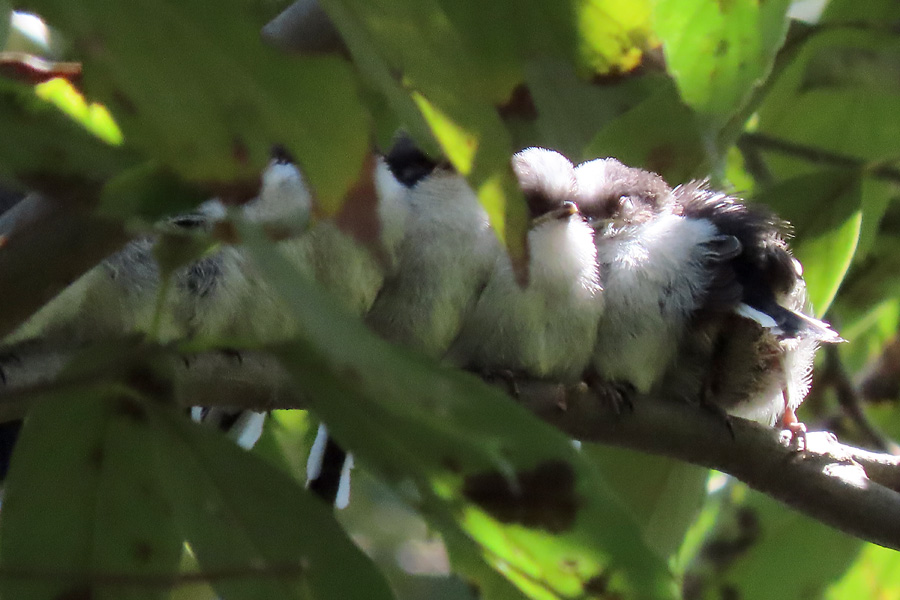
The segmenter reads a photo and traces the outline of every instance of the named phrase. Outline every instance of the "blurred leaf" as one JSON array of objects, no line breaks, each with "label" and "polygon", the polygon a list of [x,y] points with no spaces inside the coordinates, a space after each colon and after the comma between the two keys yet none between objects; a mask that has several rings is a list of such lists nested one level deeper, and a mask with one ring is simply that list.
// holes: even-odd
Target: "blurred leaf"
[{"label": "blurred leaf", "polygon": [[175,214],[184,213],[206,199],[206,195],[188,185],[167,168],[161,168],[152,162],[127,169],[107,182],[101,193],[98,213],[103,216],[122,220],[135,214],[151,221]]},{"label": "blurred leaf", "polygon": [[[582,60],[594,73],[603,73],[629,71],[640,63],[643,51],[658,45],[651,23],[652,2],[648,0],[638,0],[630,2],[620,2],[616,0],[584,0],[575,3],[576,7]],[[534,27],[540,29],[540,22],[536,21]],[[535,31],[529,28],[521,31]]]},{"label": "blurred leaf", "polygon": [[566,62],[541,58],[528,61],[525,71],[528,87],[537,112],[538,138],[530,141],[530,145],[542,145],[556,149],[577,162],[593,158],[586,150],[593,137],[606,125],[643,101],[653,89],[653,84],[661,81],[642,76],[625,77],[618,81],[604,81],[600,83],[590,83],[578,78],[573,67]]},{"label": "blurred leaf", "polygon": [[58,78],[35,86],[35,91],[38,97],[51,103],[81,124],[87,130],[105,142],[111,145],[121,145],[123,141],[122,134],[112,117],[104,106],[94,103],[88,104],[84,97],[65,79]]},{"label": "blurred leaf", "polygon": [[643,542],[639,529],[604,483],[592,464],[574,450],[565,436],[544,424],[501,393],[456,370],[438,368],[422,358],[396,348],[371,335],[362,324],[341,314],[321,292],[304,284],[285,261],[262,242],[259,232],[242,228],[256,263],[292,308],[305,339],[280,350],[284,365],[302,382],[311,406],[329,425],[329,430],[364,463],[398,488],[443,535],[458,570],[477,581],[489,598],[491,588],[504,597],[513,594],[509,585],[485,567],[492,566],[532,598],[556,598],[576,595],[603,583],[613,590],[628,590],[636,598],[672,598],[672,580],[664,564]]},{"label": "blurred leaf", "polygon": [[84,129],[49,102],[39,97],[33,87],[17,84],[11,84],[0,79],[0,129],[5,137],[0,148],[0,178],[16,180],[34,188],[58,191],[65,198],[78,195],[79,191],[96,189],[96,185],[136,160],[129,153],[105,143]]},{"label": "blurred leaf", "polygon": [[861,598],[886,598],[900,597],[900,554],[893,550],[877,546],[873,544],[868,544],[859,555],[857,560],[840,580],[828,588],[824,597],[827,600],[853,600]]},{"label": "blurred leaf", "polygon": [[268,414],[262,436],[253,448],[253,452],[279,467],[299,481],[306,482],[306,466],[308,455],[316,434],[316,423],[308,411],[298,410],[276,410]]},{"label": "blurred leaf", "polygon": [[856,173],[840,170],[829,170],[792,178],[760,192],[756,199],[765,203],[793,225],[796,239],[793,245],[794,253],[803,266],[809,297],[819,316],[827,311],[849,267],[857,247],[862,220],[861,181]]},{"label": "blurred leaf", "polygon": [[0,51],[4,50],[11,30],[11,21],[12,11],[10,6],[6,0],[0,0]]},{"label": "blurred leaf", "polygon": [[760,2],[753,0],[735,0],[727,2],[712,0],[656,0],[653,13],[654,29],[662,40],[668,68],[678,85],[682,98],[716,129],[742,106],[752,91],[770,72],[775,54],[783,42],[787,29],[786,11],[791,3],[787,0]]},{"label": "blurred leaf", "polygon": [[[4,570],[37,573],[35,578],[0,577],[0,589],[4,598],[30,599],[87,598],[166,598],[168,591],[165,587],[115,584],[109,582],[123,576],[136,578],[166,576],[176,572],[183,544],[172,523],[170,499],[160,496],[158,481],[148,466],[153,462],[152,446],[160,433],[130,399],[97,393],[83,392],[41,399],[27,417],[6,485],[0,527],[0,564]],[[71,578],[53,576],[60,573],[71,574]]]},{"label": "blurred leaf", "polygon": [[586,155],[593,157],[603,157],[612,156],[629,165],[643,167],[658,173],[674,185],[694,178],[707,176],[710,167],[701,137],[699,125],[693,112],[681,103],[674,88],[669,84],[661,86],[647,99],[606,126],[592,141]]},{"label": "blurred leaf", "polygon": [[863,4],[852,0],[831,0],[825,7],[821,17],[822,23],[843,22],[869,22],[875,25],[879,25],[892,23],[900,19],[900,6],[892,0],[869,0]]},{"label": "blurred leaf", "polygon": [[663,559],[671,560],[682,545],[686,533],[697,518],[706,497],[706,487],[709,471],[703,468],[662,457],[594,444],[584,445],[584,452],[598,467],[610,486],[635,515],[644,532],[644,539]]},{"label": "blurred leaf", "polygon": [[[841,358],[850,372],[857,373],[880,355],[889,341],[894,338],[900,326],[900,301],[895,297],[882,302],[860,314],[852,314],[845,317],[847,313],[843,308],[843,304],[837,307],[836,313],[842,318],[841,335],[850,343],[841,347]],[[900,289],[900,281],[894,280],[895,285]]]},{"label": "blurred leaf", "polygon": [[792,511],[764,495],[751,491],[743,507],[746,532],[746,545],[741,547],[735,561],[721,574],[721,584],[731,588],[743,600],[770,600],[774,598],[819,598],[829,583],[840,577],[854,561],[863,545],[861,541]]},{"label": "blurred leaf", "polygon": [[129,6],[127,11],[117,10],[98,0],[74,3],[63,0],[35,0],[26,4],[54,24],[64,27],[84,65],[84,86],[89,95],[100,99],[111,109],[130,144],[192,181],[227,184],[236,180],[256,180],[273,143],[281,143],[296,155],[324,207],[337,207],[359,169],[368,146],[368,127],[364,111],[358,99],[355,79],[346,62],[335,58],[293,60],[261,44],[259,28],[274,15],[273,6],[263,2],[224,0],[211,10],[206,2],[157,0]]},{"label": "blurred leaf", "polygon": [[[148,407],[151,423],[163,433],[154,448],[163,493],[171,504],[175,521],[194,552],[202,572],[242,574],[213,581],[213,587],[227,600],[282,598],[341,599],[362,597],[379,600],[393,597],[383,577],[354,545],[334,519],[331,509],[303,490],[299,483],[277,468],[241,449],[215,431],[190,422],[172,411]],[[335,577],[336,573],[352,573],[352,577]]]}]

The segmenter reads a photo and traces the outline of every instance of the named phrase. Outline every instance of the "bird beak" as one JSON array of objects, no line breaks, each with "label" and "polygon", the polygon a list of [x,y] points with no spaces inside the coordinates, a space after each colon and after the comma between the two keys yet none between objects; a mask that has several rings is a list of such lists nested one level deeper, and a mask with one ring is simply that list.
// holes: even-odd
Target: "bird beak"
[{"label": "bird beak", "polygon": [[532,220],[532,227],[536,227],[546,223],[558,220],[564,220],[578,213],[578,210],[575,204],[571,202],[565,202],[562,207],[549,211]]}]

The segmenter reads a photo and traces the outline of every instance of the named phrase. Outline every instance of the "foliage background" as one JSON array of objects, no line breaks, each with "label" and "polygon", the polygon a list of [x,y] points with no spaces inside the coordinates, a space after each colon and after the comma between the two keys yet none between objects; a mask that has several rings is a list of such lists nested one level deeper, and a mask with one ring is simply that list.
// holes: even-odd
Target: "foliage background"
[{"label": "foliage background", "polygon": [[[115,5],[102,1],[34,0],[0,8],[35,11],[54,28],[54,45],[28,51],[83,63],[82,89],[91,106],[58,81],[35,86],[0,77],[0,179],[6,187],[38,190],[79,211],[77,235],[97,241],[95,261],[162,215],[188,209],[213,193],[251,194],[274,141],[293,151],[315,190],[321,218],[339,211],[372,146],[385,147],[399,126],[409,131],[425,149],[442,153],[471,181],[514,257],[523,254],[524,212],[507,166],[510,153],[529,144],[556,147],[576,162],[606,155],[657,171],[673,184],[709,175],[716,185],[769,205],[790,221],[816,313],[834,320],[848,341],[839,357],[862,391],[898,378],[883,354],[898,330],[897,195],[900,128],[900,6],[889,0],[833,0],[798,21],[788,0],[507,1],[431,0],[321,0],[346,45],[340,52],[292,56],[262,44],[259,29],[288,5],[274,0],[171,1],[155,0]],[[900,595],[898,555],[835,532],[725,478],[663,458],[589,445],[577,453],[563,437],[477,382],[387,347],[335,311],[315,287],[304,284],[250,231],[247,242],[307,328],[300,340],[271,349],[312,394],[311,411],[277,413],[252,455],[166,409],[166,386],[141,385],[169,377],[160,359],[172,349],[115,345],[88,350],[74,369],[83,383],[48,389],[30,414],[11,471],[0,521],[0,593],[6,598],[210,598],[214,592],[189,577],[166,578],[176,568],[210,578],[223,598],[390,598],[384,575],[398,598],[470,598],[476,587],[483,597],[889,598]],[[532,527],[502,518],[465,495],[467,475],[533,473],[545,464],[568,466],[580,505],[561,525],[542,515]],[[316,413],[360,458],[351,509],[334,518],[298,485]],[[38,239],[35,262],[14,270],[0,260],[4,307],[0,328],[6,333],[43,302],[70,247]],[[864,444],[838,407],[833,387],[821,383],[804,406],[804,420]],[[870,417],[890,436],[900,435],[894,401],[866,408]],[[555,516],[567,510],[563,491],[542,508]],[[8,52],[24,41],[0,31]],[[375,562],[356,551],[343,529]],[[182,540],[189,540],[194,556],[182,553]]]}]

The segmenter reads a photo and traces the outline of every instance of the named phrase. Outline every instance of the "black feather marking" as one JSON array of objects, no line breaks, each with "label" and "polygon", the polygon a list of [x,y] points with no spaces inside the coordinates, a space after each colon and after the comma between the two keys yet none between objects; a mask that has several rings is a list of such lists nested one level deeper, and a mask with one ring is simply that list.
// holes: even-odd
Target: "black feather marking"
[{"label": "black feather marking", "polygon": [[[794,261],[784,240],[789,231],[789,225],[764,207],[757,205],[749,206],[730,196],[709,189],[706,181],[695,181],[675,188],[674,193],[677,210],[686,218],[705,219],[711,222],[722,235],[734,237],[739,242],[741,251],[729,261],[720,265],[719,269],[731,269],[735,280],[742,291],[741,301],[771,316],[781,325],[791,326],[785,314],[792,312],[780,306],[777,299],[791,294],[798,282],[798,275],[794,267]],[[728,280],[728,275],[717,273],[716,277]]]},{"label": "black feather marking", "polygon": [[400,183],[407,187],[412,187],[435,170],[438,164],[418,148],[409,136],[401,133],[396,140],[393,146],[385,156],[386,163],[391,172]]},{"label": "black feather marking", "polygon": [[329,504],[334,504],[337,498],[343,466],[347,456],[346,452],[329,436],[323,454],[321,468],[318,477],[309,481],[308,489]]}]

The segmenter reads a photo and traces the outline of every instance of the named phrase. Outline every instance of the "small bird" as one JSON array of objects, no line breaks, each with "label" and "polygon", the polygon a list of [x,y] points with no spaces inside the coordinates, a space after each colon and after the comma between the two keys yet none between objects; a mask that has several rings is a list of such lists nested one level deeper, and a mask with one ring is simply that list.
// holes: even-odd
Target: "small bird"
[{"label": "small bird", "polygon": [[385,282],[366,318],[367,324],[382,337],[437,359],[442,358],[460,331],[464,317],[473,307],[492,270],[499,251],[499,242],[490,226],[488,216],[464,177],[439,164],[432,163],[407,140],[387,156],[388,166],[401,183],[409,188],[408,197],[409,212],[403,237],[398,249],[396,271]]},{"label": "small bird", "polygon": [[784,240],[784,224],[760,207],[749,207],[736,199],[709,189],[705,182],[692,182],[672,190],[659,175],[626,166],[613,159],[599,159],[577,166],[579,207],[594,225],[606,305],[600,324],[593,366],[602,380],[624,383],[643,393],[657,391],[677,397],[702,401],[705,406],[773,425],[778,421],[794,432],[803,432],[793,413],[808,390],[812,360],[819,342],[840,342],[840,338],[827,324],[804,314],[805,288],[799,269]]},{"label": "small bird", "polygon": [[661,177],[651,172],[629,167],[612,158],[584,162],[575,169],[577,184],[576,204],[594,228],[605,310],[600,318],[597,341],[592,360],[594,370],[600,378],[647,394],[659,382],[676,355],[681,338],[708,285],[709,262],[723,252],[726,258],[730,250],[711,222],[692,220],[676,214],[672,190]]},{"label": "small bird", "polygon": [[[814,356],[821,343],[838,343],[844,341],[828,324],[810,316],[801,266],[792,256],[785,239],[789,226],[762,206],[745,204],[730,196],[710,189],[706,182],[696,181],[677,187],[673,193],[677,211],[688,219],[712,222],[720,234],[737,239],[740,249],[730,259],[711,263],[710,287],[695,315],[694,323],[683,343],[670,375],[678,388],[693,376],[695,381],[687,386],[698,389],[708,400],[728,413],[772,426],[777,424],[802,437],[806,430],[794,413],[809,391]],[[704,366],[702,377],[696,378],[697,368],[690,365],[698,362]]]},{"label": "small bird", "polygon": [[507,372],[514,375],[568,382],[580,381],[594,348],[600,315],[603,305],[592,229],[578,212],[574,202],[576,184],[574,168],[570,161],[557,152],[541,148],[529,148],[514,155],[512,165],[528,205],[531,221],[528,237],[529,257],[527,286],[521,287],[517,281],[510,258],[504,251],[497,256],[491,276],[474,309],[465,320],[462,330],[448,354],[447,362],[485,373]]}]

